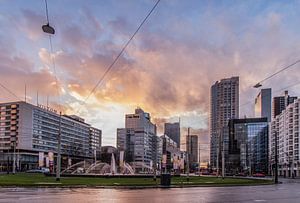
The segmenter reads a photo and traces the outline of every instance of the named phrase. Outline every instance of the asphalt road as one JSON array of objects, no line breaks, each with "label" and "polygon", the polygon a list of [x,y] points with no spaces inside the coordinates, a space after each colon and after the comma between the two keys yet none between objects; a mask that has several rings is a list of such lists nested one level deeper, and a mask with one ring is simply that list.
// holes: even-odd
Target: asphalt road
[{"label": "asphalt road", "polygon": [[278,185],[256,186],[226,187],[206,187],[184,188],[162,189],[143,189],[127,190],[121,189],[96,189],[80,188],[72,189],[50,188],[0,188],[0,202],[16,202],[20,203],[29,202],[50,202],[74,203],[79,202],[127,202],[133,203],[140,202],[144,203],[151,202],[200,202],[261,202],[286,202],[290,203],[295,202],[300,203],[300,179],[297,180],[282,180],[284,183]]}]

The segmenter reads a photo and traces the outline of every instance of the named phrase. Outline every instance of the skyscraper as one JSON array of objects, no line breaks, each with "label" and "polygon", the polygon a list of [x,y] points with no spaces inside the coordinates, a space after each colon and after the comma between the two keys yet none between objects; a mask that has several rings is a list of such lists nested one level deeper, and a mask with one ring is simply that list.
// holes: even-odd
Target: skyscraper
[{"label": "skyscraper", "polygon": [[152,123],[150,118],[150,114],[145,112],[141,108],[136,108],[134,114],[127,114],[125,118],[125,128],[121,128],[117,129],[117,148],[121,151],[125,151],[125,161],[130,162],[135,162],[135,166],[136,172],[143,171],[150,169],[152,165],[156,163],[157,157],[157,151],[156,153],[157,144],[156,125]]},{"label": "skyscraper", "polygon": [[239,118],[239,77],[233,77],[229,78],[223,79],[221,81],[217,81],[214,85],[211,86],[210,105],[210,139],[211,137],[210,144],[210,163],[213,169],[217,167],[217,159],[220,163],[220,146],[223,128],[227,126],[229,119],[235,118]]},{"label": "skyscraper", "polygon": [[190,169],[192,169],[192,167],[191,167],[193,164],[198,163],[199,159],[198,160],[199,155],[198,140],[198,135],[187,135],[186,138],[187,153],[189,154],[189,162],[191,166],[190,165]]},{"label": "skyscraper", "polygon": [[177,147],[180,148],[180,123],[178,122],[174,122],[176,123],[165,123],[164,126],[164,134],[171,138],[171,139],[177,143]]},{"label": "skyscraper", "polygon": [[268,120],[269,123],[271,120],[271,96],[271,88],[266,88],[268,89],[261,89],[261,91],[260,91],[255,99],[255,117],[260,118],[266,117]]},{"label": "skyscraper", "polygon": [[284,96],[278,96],[273,98],[273,106],[272,117],[274,118],[278,115],[290,104],[294,102],[297,98],[298,97],[293,97],[289,96],[288,91],[285,91],[284,94]]}]

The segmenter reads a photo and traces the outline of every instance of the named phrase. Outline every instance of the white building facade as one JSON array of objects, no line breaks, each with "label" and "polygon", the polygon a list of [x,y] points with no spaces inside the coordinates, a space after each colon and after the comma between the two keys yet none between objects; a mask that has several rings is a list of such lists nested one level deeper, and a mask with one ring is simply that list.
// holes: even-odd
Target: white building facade
[{"label": "white building facade", "polygon": [[93,151],[96,149],[100,149],[101,143],[101,130],[92,127],[81,118],[77,116],[70,116],[64,115],[60,116],[56,111],[44,106],[37,106],[23,102],[13,102],[9,103],[0,103],[0,152],[3,156],[0,156],[0,165],[12,165],[12,154],[15,150],[17,154],[17,169],[24,170],[37,167],[39,157],[41,153],[45,158],[50,154],[56,154],[58,145],[59,126],[61,122],[61,155],[69,158],[74,157],[79,158],[92,158],[94,154]]},{"label": "white building facade", "polygon": [[152,123],[149,113],[144,112],[141,108],[137,108],[134,114],[127,114],[125,117],[125,128],[121,128],[117,129],[117,148],[121,151],[125,151],[125,161],[134,162],[133,166],[135,167],[136,172],[144,171],[148,171],[152,169],[154,165],[157,161],[157,141],[158,141],[156,133],[156,125]]},{"label": "white building facade", "polygon": [[274,168],[275,158],[275,140],[277,136],[278,143],[278,171],[280,176],[289,177],[300,177],[300,166],[299,153],[300,149],[299,142],[299,123],[300,125],[299,117],[299,113],[300,99],[296,99],[293,103],[289,104],[283,111],[272,120],[270,130],[269,149],[270,169]]}]

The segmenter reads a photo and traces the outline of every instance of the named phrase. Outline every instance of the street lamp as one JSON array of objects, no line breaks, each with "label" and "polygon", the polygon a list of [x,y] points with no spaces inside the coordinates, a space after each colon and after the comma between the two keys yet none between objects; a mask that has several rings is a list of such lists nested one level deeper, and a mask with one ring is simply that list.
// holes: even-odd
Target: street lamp
[{"label": "street lamp", "polygon": [[45,33],[52,34],[54,35],[55,33],[55,29],[48,24],[50,23],[48,23],[44,25],[43,24],[42,29]]},{"label": "street lamp", "polygon": [[253,88],[258,88],[262,86],[262,84],[260,83],[258,83],[254,85]]},{"label": "street lamp", "polygon": [[[275,173],[274,176],[275,174],[274,180],[275,184],[278,184],[278,139],[277,141],[278,134],[276,128],[275,131],[275,157],[274,172]],[[258,88],[262,86],[262,85],[260,82],[256,84],[252,87],[254,88]]]},{"label": "street lamp", "polygon": [[13,151],[13,176],[15,174],[16,168],[16,137],[14,141],[14,144],[13,148],[14,146]]},{"label": "street lamp", "polygon": [[51,26],[49,24],[48,9],[47,0],[45,0],[46,16],[47,20],[47,24],[42,25],[42,28],[43,32],[54,35],[55,33],[55,29]]},{"label": "street lamp", "polygon": [[57,161],[56,176],[56,181],[60,181],[60,177],[61,165],[61,113],[60,111],[59,118],[59,128],[57,139],[58,139],[57,154]]},{"label": "street lamp", "polygon": [[191,151],[191,140],[190,133],[190,129],[188,126],[188,137],[187,135],[188,140],[187,153],[187,182],[189,182],[189,176],[190,166],[189,168],[190,163],[189,158],[190,160],[189,151],[190,149]]}]

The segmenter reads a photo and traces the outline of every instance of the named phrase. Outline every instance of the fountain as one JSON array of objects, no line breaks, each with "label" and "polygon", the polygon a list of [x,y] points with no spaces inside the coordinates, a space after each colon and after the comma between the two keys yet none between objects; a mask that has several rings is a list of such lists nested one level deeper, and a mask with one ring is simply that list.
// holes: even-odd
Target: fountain
[{"label": "fountain", "polygon": [[110,168],[111,175],[112,173],[113,175],[116,174],[117,171],[116,166],[115,158],[113,152],[112,154]]}]

